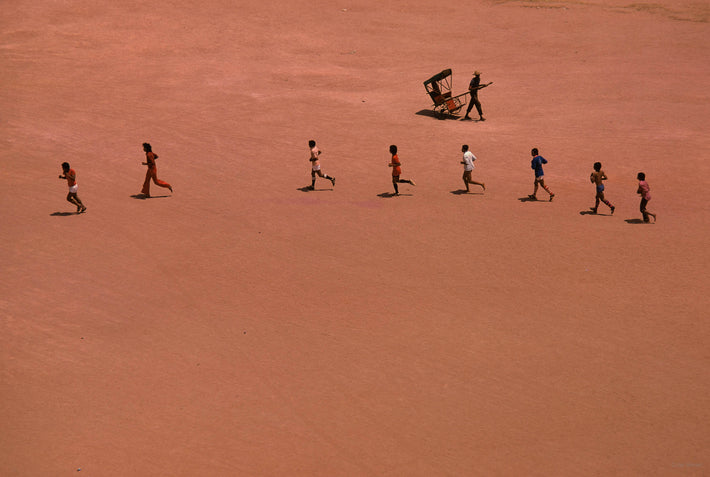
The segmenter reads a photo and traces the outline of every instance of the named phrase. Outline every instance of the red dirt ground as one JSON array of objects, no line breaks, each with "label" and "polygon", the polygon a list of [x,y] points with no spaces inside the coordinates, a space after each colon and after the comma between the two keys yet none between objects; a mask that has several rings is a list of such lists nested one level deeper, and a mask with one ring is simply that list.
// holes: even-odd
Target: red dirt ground
[{"label": "red dirt ground", "polygon": [[[707,3],[678,0],[630,4],[618,1],[463,1],[448,3],[359,0],[97,2],[93,1],[7,0],[0,11],[1,277],[0,282],[0,476],[149,476],[393,476],[708,475],[710,434],[708,200],[710,9]],[[480,93],[487,122],[434,119],[421,81],[449,66],[454,72],[454,93],[464,92],[474,68],[495,84]],[[557,196],[554,202],[522,202],[533,189],[529,150],[534,146],[549,160],[545,177]],[[617,207],[615,215],[582,215],[594,202],[594,189],[587,179],[594,161],[601,161],[608,175],[607,196]],[[158,176],[174,185],[174,195],[153,188],[156,199],[137,199],[144,174],[144,140],[158,153]],[[487,183],[485,194],[461,195],[460,146],[467,142],[478,159],[474,177]],[[321,179],[314,193],[298,190],[310,183],[307,140],[317,139],[325,172],[338,177],[335,189]],[[65,182],[57,179],[63,160],[75,167],[86,214],[69,216]],[[648,175],[658,224],[641,225],[635,176],[640,169]],[[418,181],[391,198],[388,145],[398,144],[405,176]]]}]

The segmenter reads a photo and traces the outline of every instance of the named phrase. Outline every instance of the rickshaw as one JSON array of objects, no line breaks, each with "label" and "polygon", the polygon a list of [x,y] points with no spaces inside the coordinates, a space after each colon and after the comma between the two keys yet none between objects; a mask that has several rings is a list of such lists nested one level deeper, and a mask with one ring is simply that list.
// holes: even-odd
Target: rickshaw
[{"label": "rickshaw", "polygon": [[452,69],[446,69],[423,82],[427,93],[433,101],[434,111],[442,115],[454,115],[466,105],[469,93],[469,91],[452,97]]}]

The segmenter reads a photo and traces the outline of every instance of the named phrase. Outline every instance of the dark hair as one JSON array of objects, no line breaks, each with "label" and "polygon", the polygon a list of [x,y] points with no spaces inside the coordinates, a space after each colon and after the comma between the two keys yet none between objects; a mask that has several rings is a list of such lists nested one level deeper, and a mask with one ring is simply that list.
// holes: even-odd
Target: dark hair
[{"label": "dark hair", "polygon": [[309,140],[309,147],[314,147],[316,145],[316,141],[314,140]]},{"label": "dark hair", "polygon": [[70,164],[67,162],[63,162],[61,165],[63,170],[67,170],[70,169]]},{"label": "dark hair", "polygon": [[600,171],[602,164],[599,162],[595,162],[593,166],[593,167],[595,171]]},{"label": "dark hair", "polygon": [[463,146],[462,144],[462,148],[464,151],[468,151],[469,147],[468,145],[464,144]]},{"label": "dark hair", "polygon": [[397,152],[397,146],[395,145],[390,145],[389,148],[389,152],[392,154],[396,154]]},{"label": "dark hair", "polygon": [[642,181],[645,180],[645,173],[643,172],[639,172],[637,175],[637,179]]},{"label": "dark hair", "polygon": [[150,144],[146,142],[144,144],[143,142],[143,147],[146,152],[152,152],[152,148]]},{"label": "dark hair", "polygon": [[538,155],[538,153],[539,153],[537,148],[533,148],[531,152],[533,156],[534,155]]}]

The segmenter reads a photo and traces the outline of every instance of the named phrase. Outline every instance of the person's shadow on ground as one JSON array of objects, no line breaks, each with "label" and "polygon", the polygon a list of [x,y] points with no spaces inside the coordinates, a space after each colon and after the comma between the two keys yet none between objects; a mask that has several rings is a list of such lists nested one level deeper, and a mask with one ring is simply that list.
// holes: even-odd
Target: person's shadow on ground
[{"label": "person's shadow on ground", "polygon": [[376,195],[381,198],[389,198],[403,196],[411,196],[414,194],[408,193],[401,193],[397,194],[393,192],[384,192]]},{"label": "person's shadow on ground", "polygon": [[67,216],[78,215],[81,213],[77,212],[54,212],[49,215],[51,216]]},{"label": "person's shadow on ground", "polygon": [[313,188],[310,186],[306,186],[296,189],[303,192],[317,192],[328,191],[332,191],[335,189],[331,188]]},{"label": "person's shadow on ground", "polygon": [[149,196],[144,195],[146,194],[139,193],[141,194],[136,194],[129,196],[132,198],[140,200],[144,200],[156,198],[166,198],[171,196],[169,195]]},{"label": "person's shadow on ground", "polygon": [[464,189],[460,189],[456,190],[450,191],[451,194],[456,195],[483,195],[482,191],[473,192],[475,191],[467,191]]},{"label": "person's shadow on ground", "polygon": [[580,215],[602,216],[606,216],[610,217],[613,215],[609,213],[603,213],[595,212],[591,210],[585,210],[583,211],[579,211]]}]

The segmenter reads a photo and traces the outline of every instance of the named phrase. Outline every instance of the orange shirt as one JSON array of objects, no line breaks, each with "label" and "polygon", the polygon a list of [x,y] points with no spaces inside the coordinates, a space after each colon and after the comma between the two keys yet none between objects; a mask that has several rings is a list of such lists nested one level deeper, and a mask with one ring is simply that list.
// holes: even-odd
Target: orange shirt
[{"label": "orange shirt", "polygon": [[391,162],[393,164],[392,169],[392,175],[395,176],[400,176],[401,174],[401,164],[400,162],[397,154],[393,154]]},{"label": "orange shirt", "polygon": [[65,173],[65,177],[67,180],[68,185],[70,188],[76,185],[76,172],[72,169],[69,170],[69,171]]}]

